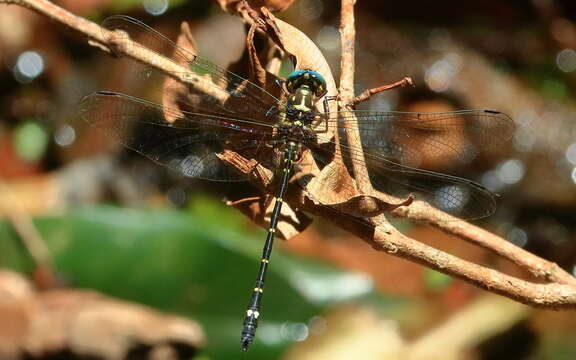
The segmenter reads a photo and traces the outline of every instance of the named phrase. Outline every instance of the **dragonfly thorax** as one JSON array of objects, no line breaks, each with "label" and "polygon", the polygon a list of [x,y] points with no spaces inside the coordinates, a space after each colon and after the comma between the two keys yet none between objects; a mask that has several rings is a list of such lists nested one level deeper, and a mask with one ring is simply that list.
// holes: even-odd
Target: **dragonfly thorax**
[{"label": "dragonfly thorax", "polygon": [[289,93],[286,105],[286,121],[297,124],[302,123],[306,125],[310,124],[314,117],[315,113],[314,105],[315,101],[326,93],[326,83],[323,77],[317,72],[310,70],[296,70],[289,75],[286,80],[286,89]]},{"label": "dragonfly thorax", "polygon": [[313,111],[313,103],[314,97],[313,93],[307,85],[304,85],[295,90],[295,92],[289,96],[287,103],[289,111],[296,117],[303,117],[302,112],[309,112]]}]

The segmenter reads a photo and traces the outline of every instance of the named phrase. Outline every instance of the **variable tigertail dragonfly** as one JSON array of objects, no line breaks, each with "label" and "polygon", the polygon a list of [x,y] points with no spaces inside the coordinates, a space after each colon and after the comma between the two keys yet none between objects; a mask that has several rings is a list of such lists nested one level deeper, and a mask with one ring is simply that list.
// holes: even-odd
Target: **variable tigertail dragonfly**
[{"label": "variable tigertail dragonfly", "polygon": [[[495,206],[494,195],[482,186],[466,179],[417,168],[422,157],[443,154],[464,162],[485,147],[503,142],[511,136],[514,124],[506,114],[490,110],[468,110],[439,113],[351,111],[319,111],[316,106],[328,93],[324,75],[309,69],[294,70],[284,81],[277,81],[276,92],[266,89],[209,62],[176,44],[163,35],[137,20],[126,16],[113,16],[102,23],[112,48],[125,46],[124,50],[145,49],[153,52],[164,67],[133,63],[142,71],[134,71],[137,77],[149,79],[159,76],[155,86],[169,98],[174,95],[166,81],[189,90],[189,96],[179,98],[177,108],[111,91],[94,92],[81,101],[81,115],[86,121],[125,146],[185,176],[216,181],[246,181],[250,176],[225,163],[219,156],[225,151],[231,151],[274,171],[277,177],[274,204],[260,264],[246,313],[241,338],[242,351],[246,351],[254,340],[261,310],[263,290],[276,230],[288,185],[293,174],[307,170],[301,163],[304,158],[311,159],[320,170],[335,163],[349,171],[357,181],[368,181],[374,190],[400,198],[412,197],[424,201],[448,214],[465,219],[479,218],[493,213]],[[353,170],[354,165],[367,169],[368,179],[358,179],[362,174]],[[300,184],[305,193],[308,176]],[[353,182],[341,186],[354,186]]]}]

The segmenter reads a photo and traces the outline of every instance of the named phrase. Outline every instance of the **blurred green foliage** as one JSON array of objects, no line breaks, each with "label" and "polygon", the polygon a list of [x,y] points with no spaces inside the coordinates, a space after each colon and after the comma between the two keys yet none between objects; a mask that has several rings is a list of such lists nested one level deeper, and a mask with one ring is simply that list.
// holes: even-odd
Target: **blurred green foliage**
[{"label": "blurred green foliage", "polygon": [[16,152],[22,159],[30,163],[38,161],[44,156],[48,145],[49,137],[45,128],[34,119],[25,119],[16,127],[14,139]]},{"label": "blurred green foliage", "polygon": [[[161,310],[188,316],[199,321],[207,333],[209,345],[201,355],[211,359],[235,358],[239,356],[239,339],[243,317],[259,260],[264,232],[246,225],[245,219],[233,209],[224,209],[213,201],[201,198],[195,200],[189,211],[124,209],[113,207],[91,207],[76,210],[62,216],[41,217],[34,222],[54,255],[57,269],[73,287],[94,289],[113,296],[145,304]],[[328,296],[336,285],[345,284],[350,275],[338,269],[276,251],[273,255],[271,271],[267,280],[263,316],[255,345],[250,352],[250,359],[275,359],[294,341],[286,331],[293,324],[306,323],[326,306],[337,301],[366,299],[385,308],[400,302],[391,302],[369,289],[351,294],[340,288],[346,296],[331,299],[305,289],[326,289]],[[32,265],[19,246],[16,236],[6,222],[0,225],[0,265],[28,272]]]},{"label": "blurred green foliage", "polygon": [[431,269],[426,268],[423,269],[424,275],[424,280],[427,288],[434,291],[442,291],[448,287],[454,281],[451,277],[447,275]]}]

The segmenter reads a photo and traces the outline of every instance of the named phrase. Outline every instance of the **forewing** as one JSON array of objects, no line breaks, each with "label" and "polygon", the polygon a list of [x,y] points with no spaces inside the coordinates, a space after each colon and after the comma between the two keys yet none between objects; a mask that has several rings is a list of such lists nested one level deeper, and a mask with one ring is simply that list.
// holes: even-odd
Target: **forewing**
[{"label": "forewing", "polygon": [[98,92],[85,97],[81,104],[81,115],[84,120],[121,144],[184,176],[219,181],[246,181],[247,176],[221,161],[217,155],[226,150],[235,151],[242,155],[250,156],[260,145],[272,136],[272,127],[267,124],[212,115],[175,111],[179,115],[174,123],[166,123],[164,115],[172,110],[154,103],[122,94],[110,92]]},{"label": "forewing", "polygon": [[436,113],[348,111],[332,114],[327,117],[329,123],[336,123],[339,133],[345,136],[348,129],[358,127],[360,135],[362,146],[365,151],[394,162],[411,167],[437,168],[442,167],[449,167],[451,163],[465,163],[474,159],[481,150],[500,145],[511,138],[514,130],[514,123],[505,113],[489,110],[463,110],[459,111]]},{"label": "forewing", "polygon": [[[129,51],[138,48],[152,51],[156,56],[152,65],[142,62],[130,62],[136,77],[145,81],[145,89],[162,93],[164,104],[176,109],[190,110],[198,112],[265,121],[270,121],[270,117],[277,113],[278,99],[271,92],[280,92],[279,84],[270,84],[275,91],[270,92],[239,76],[221,68],[181,47],[160,33],[139,21],[128,16],[113,16],[104,20],[103,27],[114,32],[104,33],[112,47],[125,48]],[[167,116],[168,122],[173,120]]]}]

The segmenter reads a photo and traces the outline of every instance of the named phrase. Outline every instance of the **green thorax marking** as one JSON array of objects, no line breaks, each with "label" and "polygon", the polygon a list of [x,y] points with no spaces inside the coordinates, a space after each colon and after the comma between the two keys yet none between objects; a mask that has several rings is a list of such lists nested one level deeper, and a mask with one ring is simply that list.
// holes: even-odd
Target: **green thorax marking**
[{"label": "green thorax marking", "polygon": [[289,95],[287,100],[285,112],[282,117],[283,123],[291,123],[295,125],[301,126],[303,119],[308,117],[308,115],[314,111],[314,102],[318,99],[326,94],[326,82],[320,74],[312,70],[303,69],[293,71],[286,79],[285,87]]},{"label": "green thorax marking", "polygon": [[288,106],[301,111],[308,112],[313,110],[313,97],[314,97],[313,93],[308,86],[304,85],[295,90],[294,94],[290,95],[288,99]]}]

